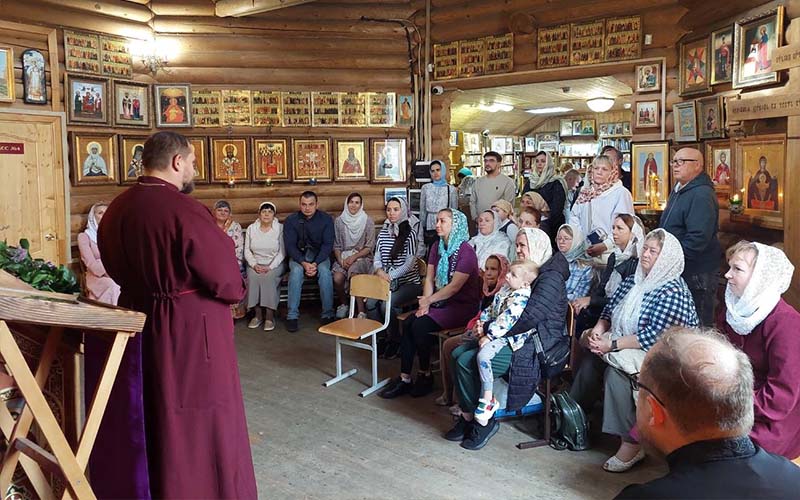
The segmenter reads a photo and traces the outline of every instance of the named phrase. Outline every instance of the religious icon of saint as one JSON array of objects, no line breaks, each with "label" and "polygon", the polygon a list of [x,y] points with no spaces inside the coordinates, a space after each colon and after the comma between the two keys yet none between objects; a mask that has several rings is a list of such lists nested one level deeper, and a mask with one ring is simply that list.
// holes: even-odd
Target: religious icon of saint
[{"label": "religious icon of saint", "polygon": [[730,73],[732,62],[732,49],[730,43],[727,42],[725,35],[722,35],[719,47],[715,48],[715,72],[717,80],[726,80],[730,77]]},{"label": "religious icon of saint", "polygon": [[348,157],[343,161],[341,173],[346,174],[361,175],[363,171],[361,163],[355,155],[355,149],[351,147],[352,148],[348,148]]},{"label": "religious icon of saint", "polygon": [[714,183],[720,185],[728,185],[730,180],[730,168],[727,162],[727,154],[724,150],[719,153],[719,161],[715,168],[715,172],[713,180]]},{"label": "religious icon of saint", "polygon": [[183,108],[178,103],[178,99],[174,97],[169,97],[169,104],[164,110],[162,114],[165,123],[183,123],[186,121],[185,116],[185,112]]},{"label": "religious icon of saint", "polygon": [[98,142],[92,141],[87,146],[87,152],[88,154],[83,163],[83,175],[87,177],[106,176],[108,175],[107,164],[101,155],[102,151],[102,147]]},{"label": "religious icon of saint", "polygon": [[142,170],[143,170],[142,156],[144,149],[142,144],[136,144],[133,148],[133,152],[132,157],[128,166],[127,173],[127,179],[133,179],[137,178],[143,174]]},{"label": "religious icon of saint", "polygon": [[778,211],[778,179],[772,176],[767,169],[767,160],[765,156],[759,157],[759,169],[749,179],[747,196],[748,194],[747,207],[751,209]]},{"label": "religious icon of saint", "polygon": [[658,175],[658,166],[653,153],[648,153],[646,160],[643,166],[643,174],[642,178],[644,186],[644,192],[649,194],[650,186],[650,176],[654,174]]},{"label": "religious icon of saint", "polygon": [[224,170],[226,174],[230,177],[234,177],[239,169],[240,167],[240,162],[236,155],[238,151],[235,145],[231,144],[226,144],[224,147],[225,155],[221,161],[225,168]]}]

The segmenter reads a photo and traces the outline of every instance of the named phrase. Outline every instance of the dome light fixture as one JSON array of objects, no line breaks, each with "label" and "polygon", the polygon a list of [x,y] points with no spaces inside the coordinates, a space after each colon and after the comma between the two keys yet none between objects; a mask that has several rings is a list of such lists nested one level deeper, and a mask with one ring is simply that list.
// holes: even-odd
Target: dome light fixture
[{"label": "dome light fixture", "polygon": [[608,111],[614,105],[615,101],[613,98],[603,97],[600,97],[587,100],[586,103],[590,110],[598,113]]}]

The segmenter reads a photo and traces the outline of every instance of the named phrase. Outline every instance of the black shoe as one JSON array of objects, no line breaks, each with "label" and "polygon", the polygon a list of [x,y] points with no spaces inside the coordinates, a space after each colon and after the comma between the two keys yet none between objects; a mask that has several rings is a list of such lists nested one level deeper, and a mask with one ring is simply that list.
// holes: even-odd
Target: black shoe
[{"label": "black shoe", "polygon": [[387,345],[384,351],[384,358],[388,360],[396,359],[398,357],[400,349],[400,344],[397,342],[387,341]]},{"label": "black shoe", "polygon": [[470,431],[460,445],[464,449],[476,451],[481,449],[487,444],[492,436],[498,432],[500,424],[496,419],[492,418],[485,427],[475,423],[472,427]]},{"label": "black shoe", "polygon": [[335,317],[322,317],[320,321],[320,325],[323,326],[331,323],[337,320],[336,319]]},{"label": "black shoe", "polygon": [[467,421],[460,415],[454,427],[450,430],[444,434],[444,438],[448,440],[448,441],[459,442],[463,441],[466,435],[470,434],[470,430],[476,424],[472,421]]},{"label": "black shoe", "polygon": [[434,383],[432,375],[427,375],[419,374],[413,388],[411,392],[411,396],[416,398],[420,397],[424,397],[432,392]]},{"label": "black shoe", "polygon": [[395,377],[379,394],[380,397],[386,399],[392,399],[412,391],[414,384],[411,382],[403,382],[401,377]]},{"label": "black shoe", "polygon": [[296,319],[287,319],[286,322],[286,328],[288,332],[297,332],[299,328],[298,325],[298,320]]}]

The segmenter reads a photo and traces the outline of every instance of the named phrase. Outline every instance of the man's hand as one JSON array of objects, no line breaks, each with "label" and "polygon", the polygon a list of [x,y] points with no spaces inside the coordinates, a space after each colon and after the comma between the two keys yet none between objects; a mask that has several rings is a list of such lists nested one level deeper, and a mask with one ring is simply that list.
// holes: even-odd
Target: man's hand
[{"label": "man's hand", "polygon": [[306,276],[311,277],[315,276],[317,272],[317,264],[312,262],[303,262],[302,265],[304,269]]}]

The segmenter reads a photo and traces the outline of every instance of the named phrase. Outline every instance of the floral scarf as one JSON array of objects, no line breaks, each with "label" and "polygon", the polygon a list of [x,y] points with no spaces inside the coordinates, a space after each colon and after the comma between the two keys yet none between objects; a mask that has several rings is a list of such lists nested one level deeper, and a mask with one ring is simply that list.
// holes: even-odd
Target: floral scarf
[{"label": "floral scarf", "polygon": [[521,228],[519,232],[525,234],[528,242],[529,254],[528,260],[533,262],[540,266],[549,260],[552,256],[552,248],[549,236],[543,230],[536,228]]},{"label": "floral scarf", "polygon": [[461,245],[469,239],[467,218],[462,212],[452,209],[453,219],[452,228],[446,243],[444,238],[439,238],[438,245],[438,251],[439,259],[436,270],[435,283],[437,291],[450,283],[453,274]]}]

